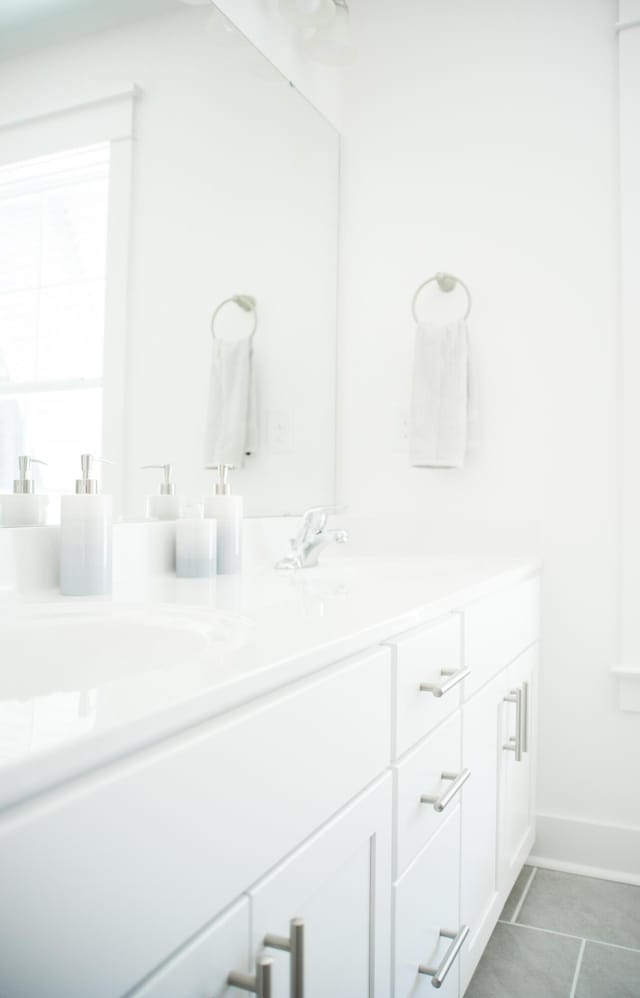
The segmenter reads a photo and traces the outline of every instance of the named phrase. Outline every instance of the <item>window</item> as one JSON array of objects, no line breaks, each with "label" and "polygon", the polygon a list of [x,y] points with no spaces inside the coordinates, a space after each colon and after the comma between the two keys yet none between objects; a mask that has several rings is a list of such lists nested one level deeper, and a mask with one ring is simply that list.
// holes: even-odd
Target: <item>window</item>
[{"label": "window", "polygon": [[30,454],[47,462],[48,467],[34,465],[37,490],[56,495],[68,491],[78,475],[78,455],[83,452],[102,453],[102,394],[110,144],[102,143],[0,166],[0,491],[10,491],[17,472],[17,454]]}]

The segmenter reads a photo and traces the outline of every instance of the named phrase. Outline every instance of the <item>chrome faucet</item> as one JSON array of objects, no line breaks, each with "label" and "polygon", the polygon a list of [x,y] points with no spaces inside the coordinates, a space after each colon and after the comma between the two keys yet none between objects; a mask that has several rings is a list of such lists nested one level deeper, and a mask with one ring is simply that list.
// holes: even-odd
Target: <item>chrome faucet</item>
[{"label": "chrome faucet", "polygon": [[309,509],[304,513],[302,523],[297,535],[290,540],[291,554],[276,563],[276,569],[287,569],[311,567],[317,565],[320,551],[326,545],[330,543],[345,544],[348,539],[348,531],[341,529],[327,529],[327,523],[330,515],[346,512],[347,507],[321,506]]}]

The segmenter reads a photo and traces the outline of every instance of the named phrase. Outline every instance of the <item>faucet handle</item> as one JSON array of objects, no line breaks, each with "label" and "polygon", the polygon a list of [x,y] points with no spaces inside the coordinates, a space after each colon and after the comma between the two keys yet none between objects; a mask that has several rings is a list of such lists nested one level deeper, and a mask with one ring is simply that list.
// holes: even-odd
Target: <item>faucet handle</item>
[{"label": "faucet handle", "polygon": [[320,532],[326,527],[327,521],[329,516],[347,512],[349,506],[318,506],[307,509],[303,515],[303,523],[304,527]]}]

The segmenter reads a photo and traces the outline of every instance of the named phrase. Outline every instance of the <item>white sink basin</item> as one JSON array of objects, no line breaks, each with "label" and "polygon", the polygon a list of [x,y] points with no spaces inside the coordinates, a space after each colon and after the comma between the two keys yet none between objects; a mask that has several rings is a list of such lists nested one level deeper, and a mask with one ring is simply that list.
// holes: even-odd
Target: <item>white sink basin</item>
[{"label": "white sink basin", "polygon": [[238,642],[243,623],[219,611],[176,607],[172,605],[137,606],[110,604],[88,604],[76,607],[63,604],[22,606],[10,617],[0,618],[0,700],[20,700],[67,691],[84,691],[107,687],[151,673],[174,672],[174,667],[187,667]]}]

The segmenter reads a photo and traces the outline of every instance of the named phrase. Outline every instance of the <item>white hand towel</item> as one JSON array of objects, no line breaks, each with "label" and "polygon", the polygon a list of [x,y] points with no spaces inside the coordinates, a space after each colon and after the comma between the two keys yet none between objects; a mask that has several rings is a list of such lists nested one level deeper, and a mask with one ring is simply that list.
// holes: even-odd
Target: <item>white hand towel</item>
[{"label": "white hand towel", "polygon": [[467,442],[468,406],[468,335],[466,321],[460,320],[446,325],[419,324],[416,328],[412,393],[409,427],[410,464],[415,467],[460,468],[464,464]]},{"label": "white hand towel", "polygon": [[256,449],[257,438],[255,383],[251,338],[231,341],[214,338],[211,367],[207,419],[205,431],[205,464],[227,464],[238,468],[244,465],[245,457]]}]

